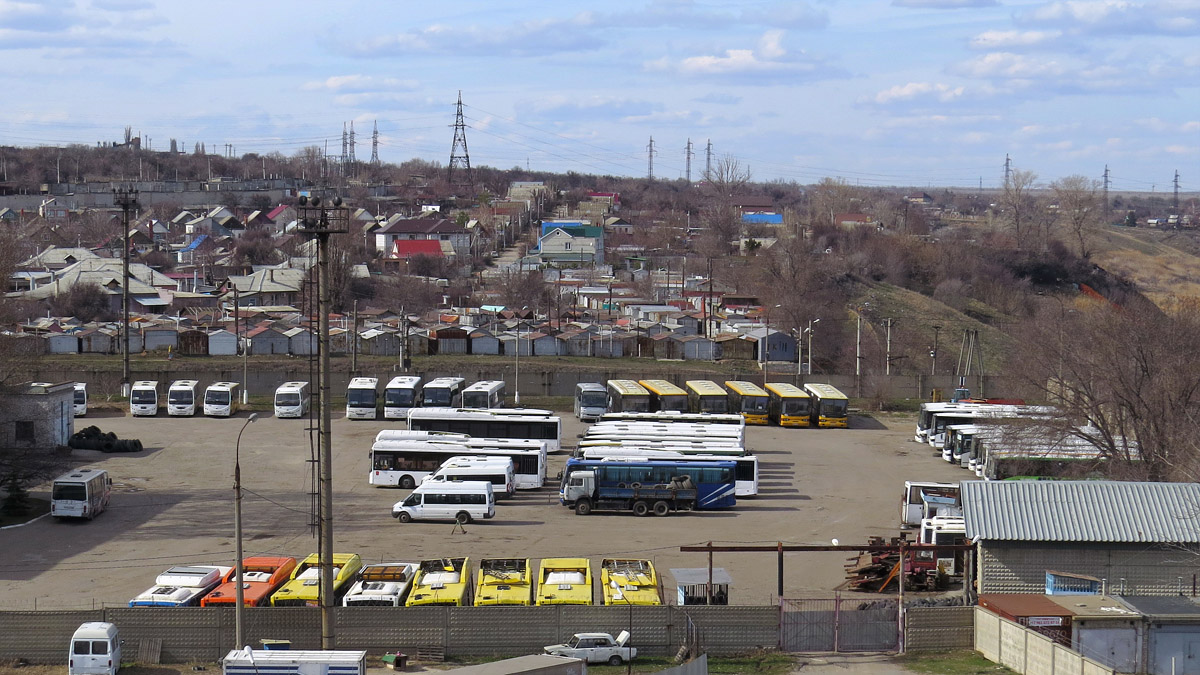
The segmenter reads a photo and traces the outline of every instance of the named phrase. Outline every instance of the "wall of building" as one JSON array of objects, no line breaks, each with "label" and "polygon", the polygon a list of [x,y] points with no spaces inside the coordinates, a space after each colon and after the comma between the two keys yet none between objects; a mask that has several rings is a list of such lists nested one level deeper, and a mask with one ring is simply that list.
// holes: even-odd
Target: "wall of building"
[{"label": "wall of building", "polygon": [[[66,382],[44,388],[34,388],[39,393],[17,393],[0,397],[0,446],[50,448],[66,445],[74,430],[73,403],[73,382]],[[15,439],[18,423],[32,423],[33,442]]]},{"label": "wall of building", "polygon": [[988,659],[1023,675],[1113,675],[1113,670],[1080,655],[1042,635],[992,613],[985,609],[976,607],[975,612],[975,649]]},{"label": "wall of building", "polygon": [[1108,593],[1119,595],[1194,595],[1193,581],[1195,553],[1182,552],[1178,547],[1168,546],[1155,547],[1142,544],[982,542],[979,548],[979,593],[1043,593],[1045,589],[1045,576],[1047,569],[1087,575],[1106,580]]}]

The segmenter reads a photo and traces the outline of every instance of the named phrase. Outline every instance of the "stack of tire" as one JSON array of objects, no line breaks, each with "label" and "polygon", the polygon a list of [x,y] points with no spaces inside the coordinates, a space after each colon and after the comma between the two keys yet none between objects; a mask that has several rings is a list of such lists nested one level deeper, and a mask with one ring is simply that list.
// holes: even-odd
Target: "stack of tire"
[{"label": "stack of tire", "polygon": [[139,452],[143,450],[143,446],[140,440],[134,439],[127,439],[123,440],[117,439],[116,434],[112,432],[102,432],[97,426],[88,426],[72,435],[68,444],[72,449],[81,449],[96,450],[107,453],[116,452]]}]

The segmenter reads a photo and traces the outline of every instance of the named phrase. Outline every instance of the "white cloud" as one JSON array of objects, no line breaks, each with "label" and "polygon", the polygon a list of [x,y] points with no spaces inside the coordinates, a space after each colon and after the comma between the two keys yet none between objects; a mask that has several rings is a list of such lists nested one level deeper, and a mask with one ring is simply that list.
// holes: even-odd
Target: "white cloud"
[{"label": "white cloud", "polygon": [[1052,59],[1036,58],[1008,52],[994,52],[970,60],[953,68],[954,72],[971,77],[994,79],[1038,79],[1061,76],[1068,70],[1061,64]]},{"label": "white cloud", "polygon": [[1052,24],[1065,30],[1079,33],[1132,35],[1137,34],[1189,35],[1200,34],[1200,3],[1193,0],[1154,0],[1147,2],[1132,2],[1128,0],[1058,0],[1016,15],[1017,22],[1021,24]]},{"label": "white cloud", "polygon": [[420,29],[353,42],[348,47],[352,54],[371,57],[415,53],[437,53],[503,55],[512,56],[535,56],[559,53],[595,50],[605,45],[606,41],[602,36],[593,34],[597,18],[590,12],[582,12],[568,18],[531,19],[506,26],[494,26],[433,24]]},{"label": "white cloud", "polygon": [[357,74],[332,76],[324,80],[307,82],[301,87],[306,90],[327,90],[335,92],[354,93],[362,93],[375,92],[383,90],[396,91],[411,91],[418,88],[419,83],[414,80],[402,80],[394,78],[386,78]]},{"label": "white cloud", "polygon": [[940,9],[957,9],[968,8],[987,7],[996,5],[996,0],[893,0],[893,5],[898,7]]},{"label": "white cloud", "polygon": [[1033,47],[1052,43],[1061,38],[1061,31],[1002,31],[992,30],[980,34],[971,39],[970,46],[975,49],[994,50],[1001,50]]},{"label": "white cloud", "polygon": [[960,98],[964,92],[963,86],[955,87],[942,83],[912,82],[902,85],[897,85],[877,93],[871,100],[877,104],[886,104],[898,101],[911,101],[915,99],[922,99],[931,98],[941,102],[948,102]]},{"label": "white cloud", "polygon": [[818,59],[808,55],[802,50],[793,54],[783,46],[784,30],[767,30],[759,39],[754,49],[726,49],[723,54],[693,56],[674,61],[667,56],[645,64],[646,70],[674,72],[691,77],[737,77],[746,82],[790,76],[822,74],[822,69],[826,69],[825,74],[830,74],[833,69],[829,68]]},{"label": "white cloud", "polygon": [[1163,151],[1169,154],[1189,156],[1187,155],[1193,155],[1197,152],[1197,148],[1193,146],[1177,145],[1168,145],[1163,148]]}]

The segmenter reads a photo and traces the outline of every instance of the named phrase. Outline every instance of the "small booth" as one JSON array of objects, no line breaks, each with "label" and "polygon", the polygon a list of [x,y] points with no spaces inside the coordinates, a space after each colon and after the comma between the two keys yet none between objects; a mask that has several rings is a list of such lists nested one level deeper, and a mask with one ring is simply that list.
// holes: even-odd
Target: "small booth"
[{"label": "small booth", "polygon": [[722,568],[673,568],[670,571],[675,581],[677,589],[676,604],[680,606],[695,605],[729,605],[729,588],[732,582],[731,576]]},{"label": "small booth", "polygon": [[978,597],[978,605],[1001,617],[1015,622],[1045,636],[1066,647],[1071,645],[1071,612],[1044,595],[1038,594],[985,594]]}]

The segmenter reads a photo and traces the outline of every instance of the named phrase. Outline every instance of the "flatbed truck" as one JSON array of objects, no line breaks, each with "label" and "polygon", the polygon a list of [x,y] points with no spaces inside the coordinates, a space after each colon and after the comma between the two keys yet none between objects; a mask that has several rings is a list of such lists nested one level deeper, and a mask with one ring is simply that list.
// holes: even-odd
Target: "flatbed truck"
[{"label": "flatbed truck", "polygon": [[698,493],[689,480],[657,485],[634,485],[613,487],[597,486],[594,471],[576,471],[570,475],[560,497],[564,505],[575,510],[576,515],[587,515],[594,511],[629,511],[638,516],[645,516],[651,513],[657,516],[667,516],[673,511],[689,511],[695,507]]}]

